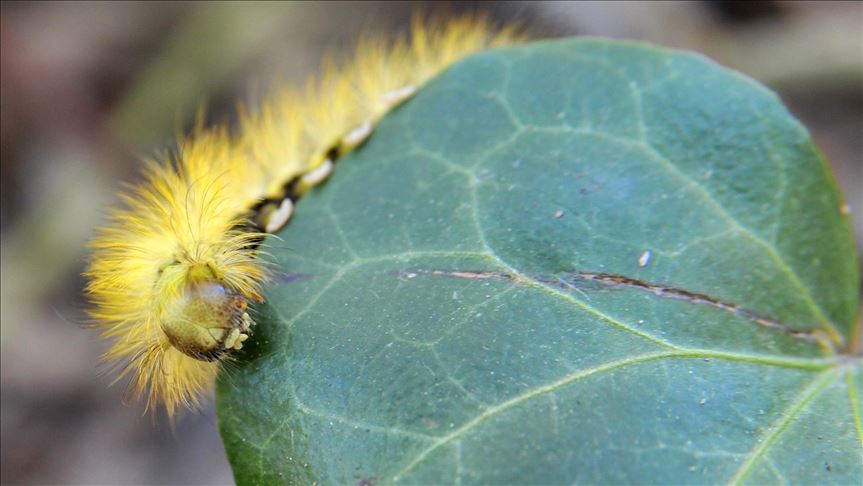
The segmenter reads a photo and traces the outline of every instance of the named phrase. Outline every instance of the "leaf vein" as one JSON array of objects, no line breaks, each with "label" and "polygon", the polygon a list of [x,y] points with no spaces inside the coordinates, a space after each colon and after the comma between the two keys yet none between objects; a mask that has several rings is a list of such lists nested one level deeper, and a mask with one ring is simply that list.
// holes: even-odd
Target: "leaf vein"
[{"label": "leaf vein", "polygon": [[747,459],[741,466],[728,483],[732,484],[741,484],[743,480],[752,470],[756,463],[765,458],[769,449],[781,436],[808,405],[830,384],[836,380],[840,372],[836,369],[831,369],[820,374],[818,378],[814,379],[807,385],[781,414],[779,418],[756,443],[756,445],[750,452]]},{"label": "leaf vein", "polygon": [[630,365],[643,363],[676,356],[678,354],[666,352],[643,355],[633,358],[615,361],[569,374],[558,380],[529,390],[512,398],[487,409],[451,433],[439,439],[418,454],[393,476],[393,480],[397,481],[416,466],[431,453],[439,448],[464,436],[486,420],[533,398],[550,393],[584,378],[599,374],[616,370]]}]

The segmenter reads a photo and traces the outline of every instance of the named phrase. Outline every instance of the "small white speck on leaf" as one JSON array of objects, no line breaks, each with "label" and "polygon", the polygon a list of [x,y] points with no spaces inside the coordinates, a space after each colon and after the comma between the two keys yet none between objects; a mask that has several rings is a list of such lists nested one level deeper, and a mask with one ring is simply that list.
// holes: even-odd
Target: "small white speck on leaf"
[{"label": "small white speck on leaf", "polygon": [[638,263],[639,267],[646,267],[649,263],[651,259],[652,255],[652,253],[648,250],[646,250],[640,255],[638,259]]},{"label": "small white speck on leaf", "polygon": [[561,209],[559,209],[554,212],[554,218],[559,219],[564,215],[564,211]]},{"label": "small white speck on leaf", "polygon": [[412,272],[407,274],[406,273],[406,277],[409,279],[412,279],[416,277],[417,275],[418,274]]}]

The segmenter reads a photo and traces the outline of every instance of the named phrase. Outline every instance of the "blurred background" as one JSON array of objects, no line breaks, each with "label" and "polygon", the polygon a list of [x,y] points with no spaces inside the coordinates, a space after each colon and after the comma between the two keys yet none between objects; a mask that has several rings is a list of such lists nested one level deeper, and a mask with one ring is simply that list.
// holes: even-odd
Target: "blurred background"
[{"label": "blurred background", "polygon": [[81,276],[87,257],[85,244],[111,204],[122,181],[135,181],[141,157],[170,146],[177,131],[187,127],[197,108],[206,104],[210,118],[230,121],[237,100],[257,99],[279,77],[300,82],[316,68],[323,53],[351,46],[351,41],[362,31],[401,31],[416,10],[452,15],[465,10],[486,10],[502,22],[516,20],[543,37],[586,35],[636,39],[701,52],[727,66],[743,71],[778,91],[792,112],[806,125],[832,165],[851,208],[859,249],[863,234],[863,2],[749,2],[719,1],[670,3],[554,2],[438,3],[359,2],[307,3],[2,3],[0,42],[2,93],[2,204],[0,214],[2,245],[2,320],[0,324],[1,446],[2,484],[231,484],[233,479],[218,434],[212,403],[200,414],[187,414],[173,427],[162,417],[154,423],[140,404],[123,401],[123,386],[108,386],[111,378],[99,375],[98,356],[106,346],[80,326],[86,321]]}]

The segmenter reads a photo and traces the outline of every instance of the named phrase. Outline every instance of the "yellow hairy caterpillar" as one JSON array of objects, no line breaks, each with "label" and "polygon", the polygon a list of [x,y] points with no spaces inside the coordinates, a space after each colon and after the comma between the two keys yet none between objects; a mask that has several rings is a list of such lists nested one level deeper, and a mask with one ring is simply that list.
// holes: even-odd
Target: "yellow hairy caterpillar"
[{"label": "yellow hairy caterpillar", "polygon": [[328,63],[322,75],[309,81],[307,89],[282,88],[263,102],[259,111],[241,110],[237,134],[222,127],[196,129],[179,144],[175,154],[147,162],[144,181],[121,195],[125,206],[115,210],[92,243],[87,292],[94,307],[91,313],[103,335],[114,343],[102,358],[120,367],[119,379],[128,376],[133,394],[146,397],[148,408],[161,403],[170,416],[183,406],[193,408],[213,387],[220,362],[242,347],[254,324],[246,311],[250,301],[262,301],[260,291],[269,274],[257,256],[263,236],[280,230],[289,220],[295,203],[304,193],[327,178],[338,159],[364,142],[382,116],[413,95],[418,88],[451,64],[474,52],[515,42],[519,37],[511,28],[496,29],[485,17],[467,16],[444,22],[414,22],[409,34],[390,41],[380,37],[368,37],[360,42],[351,62],[340,65]]}]

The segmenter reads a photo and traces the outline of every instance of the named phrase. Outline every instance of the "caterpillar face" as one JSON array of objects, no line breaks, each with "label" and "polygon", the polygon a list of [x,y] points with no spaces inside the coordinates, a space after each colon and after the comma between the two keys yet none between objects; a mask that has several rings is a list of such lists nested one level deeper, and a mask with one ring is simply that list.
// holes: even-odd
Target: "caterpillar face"
[{"label": "caterpillar face", "polygon": [[164,304],[160,318],[160,325],[172,346],[190,357],[204,361],[216,361],[227,352],[242,349],[242,343],[248,339],[251,327],[254,323],[247,313],[248,301],[243,295],[226,287],[217,281],[205,281],[200,283],[189,284],[176,295]]}]

